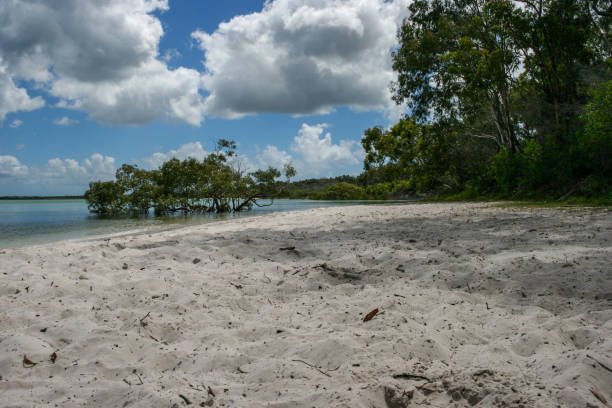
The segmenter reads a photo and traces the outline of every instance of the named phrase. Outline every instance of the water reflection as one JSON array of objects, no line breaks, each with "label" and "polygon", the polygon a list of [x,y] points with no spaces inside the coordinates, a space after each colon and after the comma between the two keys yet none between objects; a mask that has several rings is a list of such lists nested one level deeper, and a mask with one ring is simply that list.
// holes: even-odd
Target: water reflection
[{"label": "water reflection", "polygon": [[158,216],[153,213],[137,216],[97,216],[90,213],[84,200],[62,199],[58,200],[0,200],[0,248],[45,243],[63,239],[88,237],[97,235],[110,234],[134,230],[144,232],[156,231],[188,225],[193,225],[240,217],[248,217],[284,211],[304,210],[314,208],[384,203],[373,201],[326,201],[304,200],[275,200],[271,206],[260,207],[254,206],[253,210],[232,214],[217,214],[213,213],[191,214],[178,213],[173,215]]}]

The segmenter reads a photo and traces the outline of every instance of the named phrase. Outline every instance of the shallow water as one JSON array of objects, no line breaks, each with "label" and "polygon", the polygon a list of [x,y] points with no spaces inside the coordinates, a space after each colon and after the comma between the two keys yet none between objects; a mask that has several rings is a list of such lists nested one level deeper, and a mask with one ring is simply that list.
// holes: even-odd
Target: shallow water
[{"label": "shallow water", "polygon": [[276,199],[270,207],[256,207],[251,211],[234,214],[206,214],[163,216],[101,218],[89,213],[85,199],[55,199],[53,200],[0,200],[0,248],[4,248],[35,244],[41,244],[64,239],[77,238],[135,230],[154,231],[186,225],[199,224],[237,217],[254,216],[275,212],[299,210],[314,208],[379,203],[375,201],[329,201]]}]

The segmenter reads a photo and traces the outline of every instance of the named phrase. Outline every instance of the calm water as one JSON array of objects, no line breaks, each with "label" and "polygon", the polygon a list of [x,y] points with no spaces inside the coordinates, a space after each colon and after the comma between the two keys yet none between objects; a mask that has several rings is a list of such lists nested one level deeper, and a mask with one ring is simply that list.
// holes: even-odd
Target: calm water
[{"label": "calm water", "polygon": [[66,200],[0,200],[0,248],[5,248],[33,244],[40,244],[64,239],[85,237],[104,234],[109,234],[132,230],[143,230],[150,231],[166,229],[184,225],[200,224],[235,217],[255,216],[273,212],[299,210],[314,208],[352,205],[368,203],[375,203],[371,201],[325,201],[303,200],[275,200],[273,206],[260,208],[256,207],[252,211],[231,215],[216,215],[212,214],[194,215],[182,215],[158,217],[152,216],[136,218],[121,218],[101,219],[89,213],[84,200]]}]

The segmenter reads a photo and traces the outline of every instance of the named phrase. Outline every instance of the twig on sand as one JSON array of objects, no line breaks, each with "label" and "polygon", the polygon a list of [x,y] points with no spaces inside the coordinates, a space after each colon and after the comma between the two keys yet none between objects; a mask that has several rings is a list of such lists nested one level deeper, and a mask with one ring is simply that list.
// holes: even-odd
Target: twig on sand
[{"label": "twig on sand", "polygon": [[189,405],[191,404],[191,401],[185,396],[181,394],[179,394],[179,397],[183,399],[186,404]]},{"label": "twig on sand", "polygon": [[605,398],[597,391],[593,389],[590,389],[591,393],[605,406],[609,408],[610,408],[610,406]]},{"label": "twig on sand", "polygon": [[[293,359],[292,361],[296,362],[300,362],[318,371],[322,374],[326,376],[331,378],[332,377],[329,373],[322,370],[314,365],[302,360],[298,359]],[[333,370],[333,371],[337,370],[339,367]]]},{"label": "twig on sand", "polygon": [[612,372],[612,369],[611,369],[598,360],[593,357],[589,355],[587,355],[587,357],[593,360],[598,363],[601,367],[610,372]]},{"label": "twig on sand", "polygon": [[402,373],[400,374],[394,374],[392,377],[395,379],[417,380],[424,380],[430,383],[432,382],[432,380],[424,376],[406,373]]},{"label": "twig on sand", "polygon": [[144,321],[148,317],[150,316],[150,312],[148,312],[145,316],[139,319],[140,323],[141,326],[144,327],[147,325]]}]

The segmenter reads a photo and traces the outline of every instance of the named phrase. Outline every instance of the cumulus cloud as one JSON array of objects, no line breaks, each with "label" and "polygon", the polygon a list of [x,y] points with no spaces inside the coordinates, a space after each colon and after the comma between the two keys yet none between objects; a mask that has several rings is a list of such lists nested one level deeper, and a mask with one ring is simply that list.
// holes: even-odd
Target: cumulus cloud
[{"label": "cumulus cloud", "polygon": [[293,158],[290,154],[283,150],[279,150],[276,146],[271,145],[267,145],[265,149],[260,153],[256,156],[258,161],[261,165],[265,167],[270,166],[281,169],[284,165],[293,161]]},{"label": "cumulus cloud", "polygon": [[10,124],[9,126],[12,128],[16,128],[20,127],[23,123],[24,122],[18,119],[14,119]]},{"label": "cumulus cloud", "polygon": [[90,157],[85,159],[80,163],[76,160],[68,158],[65,159],[57,158],[50,159],[42,169],[37,170],[38,175],[34,179],[46,180],[63,184],[82,183],[99,180],[108,180],[114,178],[116,167],[114,157],[104,156],[98,153],[94,153]]},{"label": "cumulus cloud", "polygon": [[31,185],[38,185],[42,191],[51,185],[71,187],[71,191],[85,191],[88,182],[92,181],[113,179],[116,168],[115,158],[95,153],[80,162],[70,158],[52,158],[44,165],[40,167],[33,165],[29,166],[22,163],[14,156],[0,156],[0,182],[19,183]]},{"label": "cumulus cloud", "polygon": [[198,30],[192,34],[205,54],[206,73],[203,78],[203,85],[210,93],[205,102],[207,113],[218,116],[233,117],[262,112],[305,114],[330,112],[334,106],[349,106],[359,109],[383,109],[390,104],[389,84],[393,79],[390,51],[394,45],[396,31],[405,14],[407,0],[386,1],[381,0],[277,0],[266,3],[262,12],[236,17],[220,26],[212,35]]},{"label": "cumulus cloud", "polygon": [[332,144],[331,132],[323,134],[328,125],[326,124],[319,124],[311,126],[304,123],[294,139],[291,150],[299,155],[304,161],[310,165],[324,166],[329,163],[338,164],[358,164],[361,153],[360,145],[356,141],[350,140],[341,140],[339,144]]},{"label": "cumulus cloud", "polygon": [[7,155],[5,156],[0,156],[0,179],[19,179],[23,178],[27,176],[29,172],[28,166],[23,164],[14,156]]},{"label": "cumulus cloud", "polygon": [[[5,69],[2,65],[2,55],[0,52],[0,122],[3,121],[8,113],[20,111],[31,111],[40,108],[46,104],[40,95],[32,99],[24,88],[18,88],[9,74],[7,74]],[[0,28],[0,35],[2,32]]]},{"label": "cumulus cloud", "polygon": [[77,120],[72,119],[66,116],[63,116],[63,117],[59,119],[53,120],[53,124],[63,126],[69,126],[73,124],[79,123],[79,121]]},{"label": "cumulus cloud", "polygon": [[163,34],[162,23],[151,12],[168,10],[168,0],[109,0],[101,1],[67,0],[48,2],[32,0],[11,0],[0,9],[0,120],[9,112],[37,109],[45,104],[41,97],[29,98],[26,89],[15,86],[15,79],[32,81],[51,95],[60,99],[58,106],[83,110],[101,122],[113,124],[143,124],[160,119],[184,121],[193,125],[199,125],[204,117],[202,98],[199,93],[201,73],[187,68],[169,69],[158,53],[159,41]]},{"label": "cumulus cloud", "polygon": [[360,166],[364,156],[363,149],[357,141],[349,140],[340,140],[338,144],[333,144],[331,132],[325,132],[329,125],[323,124],[310,125],[303,123],[297,134],[293,139],[290,149],[293,155],[272,145],[267,145],[265,149],[256,156],[260,166],[270,166],[281,168],[285,164],[290,162],[294,164],[300,178],[329,175],[330,171],[349,168],[353,166]]},{"label": "cumulus cloud", "polygon": [[193,142],[181,145],[178,149],[169,151],[164,153],[160,152],[157,152],[150,156],[142,159],[141,161],[146,168],[155,169],[159,168],[163,163],[173,158],[176,158],[180,160],[184,160],[188,158],[194,158],[198,160],[201,160],[209,154],[203,147],[199,141],[197,142]]},{"label": "cumulus cloud", "polygon": [[264,112],[306,114],[331,112],[337,106],[349,106],[356,109],[385,110],[391,105],[389,86],[394,77],[389,51],[394,46],[396,30],[406,13],[407,0],[285,0],[267,1],[260,12],[236,17],[220,25],[213,33],[195,31],[191,35],[204,53],[203,72],[183,67],[172,69],[166,64],[181,56],[178,50],[170,49],[160,55],[159,46],[164,30],[161,21],[153,12],[169,10],[168,0],[61,0],[50,2],[35,0],[13,0],[3,3],[0,14],[0,121],[10,112],[34,110],[46,105],[42,97],[27,94],[33,87],[60,101],[56,106],[84,111],[103,124],[140,125],[159,120],[180,121],[197,126],[209,115],[231,118]]}]

